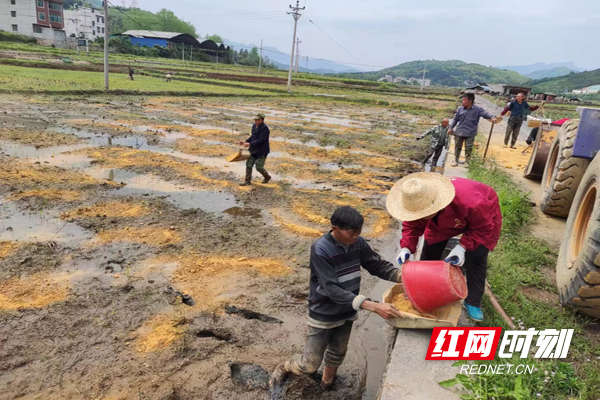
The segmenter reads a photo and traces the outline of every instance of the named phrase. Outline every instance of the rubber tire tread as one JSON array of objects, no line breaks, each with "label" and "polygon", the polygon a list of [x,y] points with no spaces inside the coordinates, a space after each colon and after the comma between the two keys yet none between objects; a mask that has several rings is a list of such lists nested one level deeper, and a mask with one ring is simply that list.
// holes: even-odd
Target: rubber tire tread
[{"label": "rubber tire tread", "polygon": [[[573,147],[579,122],[578,120],[573,120],[565,123],[561,128],[551,147],[541,183],[541,191],[540,208],[542,212],[551,215],[564,218],[568,216],[574,197],[583,175],[590,162],[589,160],[573,157]],[[552,154],[555,150],[558,145],[558,154],[555,168],[550,172],[550,164],[552,158]],[[548,173],[552,174],[550,182],[546,185]]]},{"label": "rubber tire tread", "polygon": [[[557,285],[561,304],[566,306],[570,305],[576,308],[578,312],[588,315],[595,318],[600,318],[600,305],[591,304],[587,306],[571,304],[575,297],[585,302],[586,298],[580,294],[582,288],[600,288],[600,284],[591,284],[584,279],[592,272],[600,273],[600,267],[594,264],[600,254],[600,154],[590,164],[581,180],[581,184],[574,197],[572,212],[567,219],[562,243],[559,252],[556,269]],[[581,251],[574,262],[572,268],[569,268],[569,245],[575,224],[576,218],[588,184],[594,178],[597,183],[597,190],[593,213],[590,219],[587,231],[588,235]]]}]

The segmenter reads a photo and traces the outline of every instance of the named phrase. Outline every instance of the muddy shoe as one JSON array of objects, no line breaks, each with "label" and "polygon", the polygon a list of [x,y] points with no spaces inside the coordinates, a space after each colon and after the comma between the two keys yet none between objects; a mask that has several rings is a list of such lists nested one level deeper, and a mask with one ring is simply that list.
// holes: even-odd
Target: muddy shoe
[{"label": "muddy shoe", "polygon": [[284,364],[278,364],[272,374],[269,381],[269,385],[272,389],[273,388],[280,385],[287,376],[289,372],[286,370]]},{"label": "muddy shoe", "polygon": [[251,184],[251,182],[243,182],[238,185],[240,186],[250,186]]},{"label": "muddy shoe", "polygon": [[452,168],[453,167],[457,167],[458,166],[458,162],[454,161],[451,163]]},{"label": "muddy shoe", "polygon": [[320,384],[321,388],[326,391],[334,390],[333,389],[333,381],[328,383],[324,381],[321,381]]},{"label": "muddy shoe", "polygon": [[512,149],[516,149],[518,148],[513,145],[511,145],[510,148]]},{"label": "muddy shoe", "polygon": [[272,178],[270,177],[272,176],[267,176],[267,178],[266,176],[262,182],[264,184],[265,184],[269,183]]}]

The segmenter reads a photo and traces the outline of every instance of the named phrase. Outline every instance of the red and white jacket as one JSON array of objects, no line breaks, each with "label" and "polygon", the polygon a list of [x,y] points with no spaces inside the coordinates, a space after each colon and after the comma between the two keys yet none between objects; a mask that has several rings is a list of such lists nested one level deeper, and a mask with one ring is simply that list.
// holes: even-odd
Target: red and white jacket
[{"label": "red and white jacket", "polygon": [[467,251],[474,251],[480,244],[493,251],[499,239],[502,223],[502,217],[497,194],[491,187],[473,180],[452,177],[450,178],[455,188],[456,195],[452,202],[446,207],[440,211],[436,218],[429,220],[420,220],[402,223],[402,237],[400,244],[402,248],[407,248],[414,254],[420,236],[424,234],[427,243],[434,244],[451,238],[463,233],[460,243]]}]

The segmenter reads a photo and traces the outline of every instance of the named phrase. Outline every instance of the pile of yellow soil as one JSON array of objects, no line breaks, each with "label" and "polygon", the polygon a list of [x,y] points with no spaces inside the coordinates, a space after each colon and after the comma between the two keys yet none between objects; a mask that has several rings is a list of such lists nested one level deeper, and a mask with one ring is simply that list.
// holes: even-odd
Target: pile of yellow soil
[{"label": "pile of yellow soil", "polygon": [[128,242],[152,245],[157,246],[163,246],[180,242],[181,240],[181,236],[177,231],[154,227],[136,228],[129,228],[127,227],[123,229],[109,230],[100,232],[97,237],[100,243],[117,242]]},{"label": "pile of yellow soil", "polygon": [[394,295],[392,299],[392,303],[391,304],[401,311],[417,315],[423,318],[432,319],[436,319],[432,315],[420,313],[412,304],[408,298],[406,297],[404,293],[399,293]]},{"label": "pile of yellow soil", "polygon": [[50,278],[48,274],[36,274],[27,277],[10,279],[0,285],[0,309],[9,310],[28,308],[37,308],[46,306],[54,302],[61,301],[67,298],[69,294],[68,285]]},{"label": "pile of yellow soil", "polygon": [[179,320],[175,320],[166,315],[158,315],[146,321],[136,332],[139,336],[136,342],[136,350],[142,353],[146,353],[164,349],[170,345],[182,334],[184,330]]},{"label": "pile of yellow soil", "polygon": [[48,200],[57,201],[74,201],[81,200],[84,196],[84,194],[80,192],[70,190],[50,189],[42,189],[40,190],[35,190],[25,191],[18,193],[12,194],[10,197],[11,200],[17,200],[25,198],[38,197]]},{"label": "pile of yellow soil", "polygon": [[119,217],[123,218],[130,217],[139,217],[148,214],[148,210],[145,206],[138,204],[123,202],[112,202],[108,203],[98,204],[90,207],[86,207],[67,212],[62,214],[61,218],[65,219],[76,218],[95,217],[98,215],[109,217]]}]

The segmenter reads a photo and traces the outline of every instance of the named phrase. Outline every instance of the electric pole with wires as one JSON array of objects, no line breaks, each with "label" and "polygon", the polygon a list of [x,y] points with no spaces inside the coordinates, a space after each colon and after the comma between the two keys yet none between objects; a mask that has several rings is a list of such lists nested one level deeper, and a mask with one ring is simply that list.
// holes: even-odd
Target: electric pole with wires
[{"label": "electric pole with wires", "polygon": [[290,64],[288,74],[288,81],[287,88],[289,93],[291,93],[291,86],[292,72],[294,64],[294,56],[296,41],[297,23],[298,19],[302,16],[301,11],[305,9],[305,7],[299,8],[299,0],[296,0],[296,7],[288,6],[293,10],[287,13],[292,15],[294,19],[294,29],[293,34],[292,49],[290,57]]},{"label": "electric pole with wires", "polygon": [[260,56],[259,62],[259,66],[258,73],[261,74],[262,63],[263,53],[263,39],[261,39]]},{"label": "electric pole with wires", "polygon": [[110,25],[109,23],[108,4],[108,0],[104,0],[104,11],[105,23],[104,46],[104,87],[105,91],[109,92],[109,62],[108,51],[109,29]]},{"label": "electric pole with wires", "polygon": [[298,73],[299,71],[300,50],[300,45],[301,41],[298,39],[297,38],[296,55],[295,72]]}]

